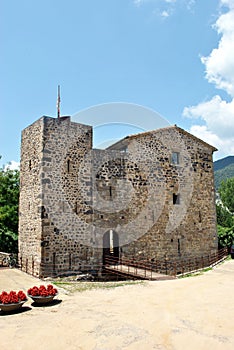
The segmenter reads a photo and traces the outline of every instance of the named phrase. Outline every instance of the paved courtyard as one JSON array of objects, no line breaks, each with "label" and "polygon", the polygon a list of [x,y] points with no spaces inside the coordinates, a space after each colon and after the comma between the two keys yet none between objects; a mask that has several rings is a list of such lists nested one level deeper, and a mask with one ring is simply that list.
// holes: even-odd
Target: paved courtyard
[{"label": "paved courtyard", "polygon": [[[229,260],[214,269],[199,276],[175,280],[148,282],[137,285],[128,285],[121,287],[102,290],[93,290],[80,293],[68,294],[61,290],[57,298],[58,302],[49,307],[35,307],[29,299],[24,305],[20,313],[9,315],[0,314],[0,350],[54,349],[111,350],[143,350],[153,349],[164,350],[230,350],[234,348],[234,304],[233,300],[234,282],[234,260]],[[0,269],[0,290],[27,290],[30,286],[50,283],[41,281],[18,270]]]}]

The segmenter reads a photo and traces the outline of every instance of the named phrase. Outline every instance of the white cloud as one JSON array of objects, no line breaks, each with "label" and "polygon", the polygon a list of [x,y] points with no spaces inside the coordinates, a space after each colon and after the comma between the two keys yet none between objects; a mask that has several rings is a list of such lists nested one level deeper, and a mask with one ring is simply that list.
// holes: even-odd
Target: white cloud
[{"label": "white cloud", "polygon": [[4,166],[4,170],[8,170],[6,169],[13,170],[19,170],[20,166],[20,163],[13,160],[11,161]]},{"label": "white cloud", "polygon": [[196,106],[186,107],[183,113],[185,117],[197,119],[200,118],[206,122],[207,128],[222,138],[229,137],[227,138],[234,137],[234,99],[229,103],[223,100],[222,100],[220,96],[216,95],[209,101],[201,103]]},{"label": "white cloud", "polygon": [[221,36],[219,42],[218,47],[213,49],[209,56],[200,58],[202,62],[205,66],[206,78],[210,83],[215,84],[216,88],[224,90],[231,97],[231,102],[223,100],[219,95],[214,96],[210,101],[199,103],[198,105],[184,108],[183,115],[190,118],[199,119],[206,123],[203,125],[193,125],[190,130],[192,133],[208,142],[210,141],[214,145],[221,150],[220,155],[234,154],[234,0],[220,0],[220,4],[228,7],[228,12],[220,15],[215,24],[214,27]]},{"label": "white cloud", "polygon": [[211,53],[208,57],[202,57],[201,60],[206,68],[206,77],[209,82],[215,84],[217,88],[225,90],[229,94],[234,98],[234,9],[227,13],[220,16],[215,25],[217,32],[222,35],[219,43],[218,48],[213,49]]},{"label": "white cloud", "polygon": [[209,144],[215,146],[218,150],[219,151],[214,153],[214,159],[216,159],[224,157],[228,155],[233,155],[234,153],[234,138],[227,138],[223,139],[218,136],[210,130],[208,129],[206,125],[195,125],[191,127],[189,131],[194,135],[203,140]]},{"label": "white cloud", "polygon": [[170,15],[168,11],[163,11],[161,14],[161,16],[165,18],[168,17],[170,16],[168,15]]},{"label": "white cloud", "polygon": [[234,9],[234,1],[232,0],[220,0],[221,5],[225,5],[229,7],[230,9]]}]

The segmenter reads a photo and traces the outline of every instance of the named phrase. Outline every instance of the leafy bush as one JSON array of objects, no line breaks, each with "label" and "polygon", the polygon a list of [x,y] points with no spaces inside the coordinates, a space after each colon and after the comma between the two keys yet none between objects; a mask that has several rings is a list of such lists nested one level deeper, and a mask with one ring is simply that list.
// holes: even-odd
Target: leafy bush
[{"label": "leafy bush", "polygon": [[227,179],[224,181],[222,181],[220,186],[219,191],[220,197],[224,206],[228,208],[231,213],[234,213],[234,177]]},{"label": "leafy bush", "polygon": [[226,247],[230,248],[233,243],[234,245],[234,226],[230,228],[231,227],[223,227],[219,225],[218,226],[218,236],[219,248]]},{"label": "leafy bush", "polygon": [[19,190],[19,170],[13,170],[5,169],[0,168],[0,251],[11,253],[17,253],[18,249],[18,212]]},{"label": "leafy bush", "polygon": [[216,205],[217,221],[217,224],[223,227],[232,227],[234,224],[234,219],[232,215],[225,207],[220,204],[218,205]]}]

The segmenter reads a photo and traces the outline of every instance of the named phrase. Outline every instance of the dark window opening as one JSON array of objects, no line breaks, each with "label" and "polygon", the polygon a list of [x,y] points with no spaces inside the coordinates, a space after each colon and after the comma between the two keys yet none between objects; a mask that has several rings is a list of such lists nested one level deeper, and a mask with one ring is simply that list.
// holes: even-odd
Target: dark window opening
[{"label": "dark window opening", "polygon": [[180,198],[179,194],[177,194],[173,193],[173,205],[177,205],[180,204]]},{"label": "dark window opening", "polygon": [[181,255],[180,244],[180,239],[178,239],[178,255]]},{"label": "dark window opening", "polygon": [[30,159],[29,161],[29,169],[30,171],[32,167],[32,163]]},{"label": "dark window opening", "polygon": [[70,159],[68,159],[67,162],[67,171],[69,174],[70,170]]},{"label": "dark window opening", "polygon": [[109,196],[112,197],[112,188],[113,187],[109,186]]},{"label": "dark window opening", "polygon": [[44,206],[42,206],[41,209],[41,219],[46,219],[48,217]]},{"label": "dark window opening", "polygon": [[199,221],[201,224],[202,220],[202,216],[200,210],[199,212]]},{"label": "dark window opening", "polygon": [[71,270],[72,261],[71,254],[69,254],[69,270]]}]

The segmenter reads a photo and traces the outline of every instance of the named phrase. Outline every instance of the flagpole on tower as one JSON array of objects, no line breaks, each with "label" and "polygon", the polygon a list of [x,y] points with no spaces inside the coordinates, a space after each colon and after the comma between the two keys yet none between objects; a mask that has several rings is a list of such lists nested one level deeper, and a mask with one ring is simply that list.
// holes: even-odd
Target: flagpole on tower
[{"label": "flagpole on tower", "polygon": [[60,97],[60,85],[58,85],[58,89],[57,104],[57,118],[60,118],[60,100],[61,102]]}]

